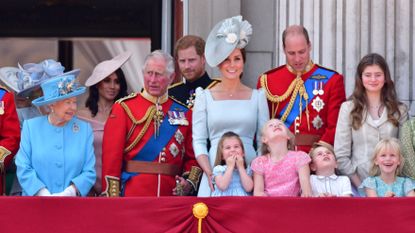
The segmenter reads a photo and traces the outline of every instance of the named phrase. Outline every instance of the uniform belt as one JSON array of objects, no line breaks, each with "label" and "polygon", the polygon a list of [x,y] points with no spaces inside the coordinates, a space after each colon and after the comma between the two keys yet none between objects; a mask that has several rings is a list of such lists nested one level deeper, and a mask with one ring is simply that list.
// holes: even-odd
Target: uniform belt
[{"label": "uniform belt", "polygon": [[296,134],[295,137],[295,145],[298,146],[311,146],[316,142],[319,140],[320,140],[321,136],[320,135],[310,134]]},{"label": "uniform belt", "polygon": [[180,174],[180,170],[178,166],[173,164],[151,162],[137,161],[131,160],[126,162],[125,167],[125,171],[128,172],[142,173],[153,174],[160,174],[174,176]]}]

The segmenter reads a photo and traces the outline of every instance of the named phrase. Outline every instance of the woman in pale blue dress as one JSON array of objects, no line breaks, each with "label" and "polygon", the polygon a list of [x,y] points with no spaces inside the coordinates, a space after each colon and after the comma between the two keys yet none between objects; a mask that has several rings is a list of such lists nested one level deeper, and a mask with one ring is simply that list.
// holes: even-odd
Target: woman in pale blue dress
[{"label": "woman in pale blue dress", "polygon": [[[263,91],[250,88],[243,84],[240,79],[243,71],[245,59],[245,52],[244,48],[247,44],[252,33],[251,25],[240,16],[237,16],[220,21],[212,30],[208,37],[206,44],[205,53],[206,61],[210,66],[219,68],[221,75],[221,82],[210,89],[204,90],[200,88],[196,90],[196,95],[195,104],[193,110],[193,144],[196,157],[199,164],[204,172],[199,189],[198,196],[210,196],[213,190],[213,186],[211,180],[213,166],[217,149],[217,145],[220,138],[225,132],[232,131],[240,136],[244,145],[246,162],[248,166],[257,155],[253,145],[255,140],[258,149],[261,143],[259,132],[269,117],[269,114],[265,95]],[[210,142],[210,148],[208,151],[208,139]]]},{"label": "woman in pale blue dress", "polygon": [[76,96],[85,93],[85,87],[78,87],[76,80],[76,74],[69,74],[52,78],[41,84],[43,96],[36,99],[31,102],[36,106],[48,105],[51,111],[48,115],[38,117],[24,121],[19,151],[16,155],[17,176],[23,190],[23,196],[86,196],[95,181],[96,173],[94,168],[95,160],[93,145],[93,138],[92,129],[89,123],[80,120],[75,117],[76,109]]}]

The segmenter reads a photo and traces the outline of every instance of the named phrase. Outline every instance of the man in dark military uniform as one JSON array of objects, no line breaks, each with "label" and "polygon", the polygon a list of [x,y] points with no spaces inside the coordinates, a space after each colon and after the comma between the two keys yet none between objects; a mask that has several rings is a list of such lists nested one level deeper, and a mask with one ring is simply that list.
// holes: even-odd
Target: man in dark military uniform
[{"label": "man in dark military uniform", "polygon": [[297,150],[302,150],[308,153],[313,143],[320,140],[333,145],[339,110],[342,103],[345,99],[345,93],[343,76],[332,70],[325,68],[313,63],[310,58],[311,46],[307,30],[302,26],[294,25],[287,28],[283,33],[283,44],[284,52],[286,56],[287,64],[266,72],[259,77],[257,86],[264,88],[268,100],[270,115],[271,118],[277,118],[281,119],[296,137]]},{"label": "man in dark military uniform", "polygon": [[198,87],[204,88],[209,88],[216,84],[219,81],[211,79],[205,70],[205,62],[204,53],[205,41],[200,37],[192,35],[188,35],[179,39],[176,44],[174,54],[176,60],[181,74],[184,78],[184,80],[171,86],[168,92],[169,96],[179,102],[187,106],[191,109],[193,107],[195,95],[195,89]]}]

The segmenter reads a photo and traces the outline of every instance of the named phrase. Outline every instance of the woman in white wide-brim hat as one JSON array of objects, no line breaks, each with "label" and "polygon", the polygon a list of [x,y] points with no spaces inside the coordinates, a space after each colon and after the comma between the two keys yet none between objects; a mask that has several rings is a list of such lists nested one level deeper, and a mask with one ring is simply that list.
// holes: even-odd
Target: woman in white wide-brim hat
[{"label": "woman in white wide-brim hat", "polygon": [[[204,90],[200,88],[196,90],[196,97],[193,112],[193,144],[196,157],[204,172],[199,191],[197,196],[210,196],[213,186],[211,181],[213,164],[214,164],[218,141],[225,132],[232,131],[240,136],[244,145],[246,165],[249,165],[251,161],[255,158],[257,154],[254,148],[254,138],[256,137],[258,148],[261,144],[261,138],[259,133],[262,127],[269,118],[267,104],[264,92],[260,90],[253,89],[245,85],[241,81],[242,75],[246,59],[244,47],[247,45],[252,34],[252,28],[248,21],[242,20],[242,16],[236,16],[221,21],[213,28],[208,37],[205,48],[205,57],[208,64],[212,67],[218,67],[221,75],[221,82],[210,89]],[[211,146],[208,151],[207,140],[210,140]]]},{"label": "woman in white wide-brim hat", "polygon": [[74,73],[66,75],[58,76],[51,78],[40,85],[44,95],[32,101],[35,106],[41,106],[48,105],[50,112],[48,115],[37,117],[24,121],[21,137],[20,148],[16,156],[17,177],[22,187],[24,196],[86,196],[93,185],[96,178],[92,128],[87,122],[78,119],[75,115],[77,108],[77,96],[83,94],[87,88],[79,86],[76,81],[76,77]]},{"label": "woman in white wide-brim hat", "polygon": [[95,67],[91,76],[87,79],[85,84],[89,89],[89,95],[84,106],[86,107],[78,112],[79,118],[89,122],[92,126],[94,133],[94,144],[96,160],[96,164],[95,166],[97,173],[96,183],[91,191],[90,195],[99,195],[101,191],[102,151],[102,141],[105,123],[110,113],[112,106],[116,100],[121,98],[127,95],[127,83],[123,72],[121,66],[126,63],[131,56],[131,52],[127,51],[120,54],[110,60],[107,60],[100,63]]}]

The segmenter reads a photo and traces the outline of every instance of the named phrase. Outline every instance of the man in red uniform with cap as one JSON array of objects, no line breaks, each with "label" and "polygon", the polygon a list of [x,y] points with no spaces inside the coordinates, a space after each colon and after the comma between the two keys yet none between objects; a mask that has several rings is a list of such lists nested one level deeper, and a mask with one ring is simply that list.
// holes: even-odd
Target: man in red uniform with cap
[{"label": "man in red uniform with cap", "polygon": [[296,136],[296,149],[304,151],[308,153],[313,143],[320,140],[333,145],[338,115],[341,103],[345,100],[345,93],[343,76],[332,70],[325,68],[313,63],[310,58],[311,46],[307,30],[302,26],[294,25],[287,28],[283,33],[282,39],[284,52],[286,56],[287,64],[266,72],[259,77],[257,86],[264,88],[267,96],[271,118],[280,118],[286,125]]},{"label": "man in red uniform with cap", "polygon": [[174,77],[174,61],[170,55],[158,50],[153,52],[146,57],[143,69],[144,81],[144,90],[140,93],[134,93],[127,97],[117,101],[113,106],[112,111],[105,125],[103,140],[103,158],[102,177],[103,195],[108,196],[154,196],[189,195],[196,189],[201,171],[195,159],[192,144],[192,130],[191,111],[186,107],[168,97],[167,89]]},{"label": "man in red uniform with cap", "polygon": [[19,147],[20,139],[20,127],[15,104],[13,94],[8,92],[4,87],[0,86],[0,189],[1,195],[5,195],[6,190],[5,187],[5,171],[6,169],[12,161],[12,159]]}]

